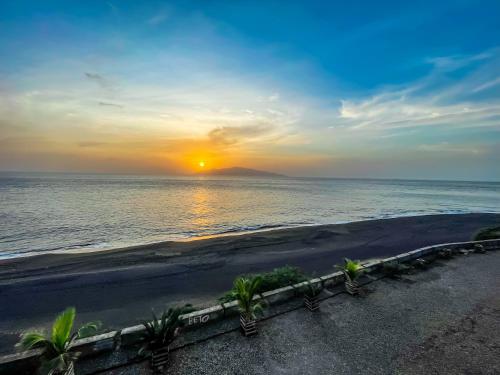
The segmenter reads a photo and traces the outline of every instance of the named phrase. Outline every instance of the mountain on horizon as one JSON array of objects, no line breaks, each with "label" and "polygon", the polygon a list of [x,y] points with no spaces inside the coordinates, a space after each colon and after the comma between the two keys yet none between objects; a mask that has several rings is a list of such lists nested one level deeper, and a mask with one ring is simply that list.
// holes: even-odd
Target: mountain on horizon
[{"label": "mountain on horizon", "polygon": [[247,168],[239,167],[229,167],[231,168],[212,169],[207,171],[199,172],[198,175],[219,176],[234,176],[255,177],[288,177],[284,175],[271,172],[264,171]]}]

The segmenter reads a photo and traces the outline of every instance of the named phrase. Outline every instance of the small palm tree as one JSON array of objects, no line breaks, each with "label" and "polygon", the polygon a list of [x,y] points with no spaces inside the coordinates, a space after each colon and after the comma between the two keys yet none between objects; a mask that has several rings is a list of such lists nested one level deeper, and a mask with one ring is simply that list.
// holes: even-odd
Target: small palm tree
[{"label": "small palm tree", "polygon": [[245,335],[248,336],[257,333],[255,322],[257,315],[262,313],[264,305],[262,301],[258,301],[254,300],[254,297],[257,293],[262,282],[262,278],[258,276],[257,277],[251,278],[240,277],[235,280],[234,285],[234,293],[237,300],[240,313],[240,321],[241,327]]},{"label": "small palm tree", "polygon": [[322,285],[320,283],[319,285],[311,282],[311,280],[307,280],[306,284],[304,288],[304,303],[307,308],[311,311],[316,311],[319,307],[319,296],[323,289]]},{"label": "small palm tree", "polygon": [[179,316],[195,311],[191,305],[186,305],[182,307],[173,307],[163,312],[159,319],[153,310],[152,315],[152,320],[143,322],[145,329],[144,339],[145,343],[140,349],[139,354],[143,355],[148,354],[157,349],[165,347],[171,344],[178,336],[183,325],[182,321],[179,320]]},{"label": "small palm tree", "polygon": [[359,293],[359,286],[356,281],[361,274],[361,265],[359,261],[353,261],[347,258],[344,258],[344,266],[337,266],[344,274],[345,278],[345,282],[346,288],[349,293],[353,295]]},{"label": "small palm tree", "polygon": [[359,277],[360,273],[361,266],[359,261],[354,261],[347,258],[344,258],[344,264],[341,268],[345,275],[349,276],[349,278],[353,281],[357,279]]},{"label": "small palm tree", "polygon": [[159,320],[153,310],[152,314],[153,320],[141,323],[145,326],[144,340],[144,344],[139,351],[139,355],[147,355],[151,356],[151,365],[155,371],[161,371],[166,365],[168,361],[169,346],[180,334],[181,329],[184,324],[179,318],[182,315],[194,311],[193,306],[188,304],[182,307],[169,308],[166,312],[164,310]]},{"label": "small palm tree", "polygon": [[72,373],[74,364],[80,353],[69,351],[75,339],[82,337],[91,333],[95,333],[98,329],[99,325],[96,323],[88,323],[80,328],[77,332],[71,333],[73,327],[76,314],[75,308],[71,307],[58,315],[52,326],[52,333],[50,337],[46,336],[42,333],[32,332],[24,334],[17,346],[23,350],[42,349],[42,364],[39,370],[41,374],[53,375],[67,373]]},{"label": "small palm tree", "polygon": [[235,288],[235,296],[238,302],[240,313],[250,320],[255,319],[257,315],[262,313],[264,305],[261,301],[255,301],[254,296],[256,295],[262,281],[262,277],[255,277],[250,279],[248,278],[240,277],[236,279],[234,284]]}]

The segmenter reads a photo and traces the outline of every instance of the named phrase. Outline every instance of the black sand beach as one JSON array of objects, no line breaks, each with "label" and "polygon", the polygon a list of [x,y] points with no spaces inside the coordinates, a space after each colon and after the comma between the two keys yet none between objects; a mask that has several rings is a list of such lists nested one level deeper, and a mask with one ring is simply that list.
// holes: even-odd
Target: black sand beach
[{"label": "black sand beach", "polygon": [[333,270],[333,266],[345,257],[356,259],[378,258],[438,243],[470,240],[481,228],[500,224],[500,214],[465,214],[461,215],[438,215],[367,221],[344,224],[302,227],[234,236],[219,237],[187,242],[166,242],[96,253],[65,255],[46,255],[0,261],[0,352],[10,352],[20,332],[28,328],[47,327],[56,314],[68,306],[76,306],[78,313],[78,321],[101,320],[107,328],[117,328],[134,324],[149,316],[151,307],[160,310],[164,305],[190,302],[199,306],[210,304],[232,285],[233,279],[239,274],[269,270],[286,264],[298,266],[310,273],[324,274]]}]

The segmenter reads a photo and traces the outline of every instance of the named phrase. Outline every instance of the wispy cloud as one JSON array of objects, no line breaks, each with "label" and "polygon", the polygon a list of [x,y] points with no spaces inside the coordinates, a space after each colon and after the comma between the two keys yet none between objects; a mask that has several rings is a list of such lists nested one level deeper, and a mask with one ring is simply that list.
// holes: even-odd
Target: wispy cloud
[{"label": "wispy cloud", "polygon": [[113,88],[111,81],[99,74],[95,73],[93,73],[85,72],[84,74],[87,79],[93,82],[94,82],[100,87],[104,89],[109,90]]},{"label": "wispy cloud", "polygon": [[278,101],[280,97],[279,93],[275,93],[273,94],[267,98],[269,102],[273,102]]},{"label": "wispy cloud", "polygon": [[475,62],[478,62],[492,57],[492,52],[484,52],[479,54],[469,55],[458,55],[446,56],[434,57],[426,59],[427,62],[434,65],[436,68],[446,70],[455,70],[463,67]]},{"label": "wispy cloud", "polygon": [[160,11],[148,19],[147,22],[150,25],[155,26],[160,24],[167,20],[169,17],[169,12],[166,11],[166,10],[162,10]]},{"label": "wispy cloud", "polygon": [[100,101],[102,102],[98,102],[99,106],[105,106],[119,108],[123,108],[123,105],[117,104],[116,103],[104,102]]},{"label": "wispy cloud", "polygon": [[[494,94],[481,97],[474,96],[474,94],[496,86],[500,83],[500,78],[490,79],[498,74],[498,65],[494,64],[500,57],[497,49],[472,56],[464,57],[441,57],[437,59],[430,59],[436,64],[436,69],[427,76],[416,82],[394,88],[384,88],[370,97],[359,99],[342,99],[339,111],[339,121],[337,125],[359,130],[364,129],[369,131],[428,126],[473,127],[487,127],[500,125],[500,97]],[[445,77],[446,72],[472,65],[473,62],[482,62],[479,66],[474,68],[460,78],[451,81]]]},{"label": "wispy cloud", "polygon": [[274,130],[273,124],[263,123],[256,124],[236,127],[234,126],[224,126],[215,128],[208,133],[210,140],[218,144],[230,145],[250,140],[253,140],[263,135],[267,135]]},{"label": "wispy cloud", "polygon": [[500,84],[500,77],[497,78],[492,80],[484,83],[478,86],[471,91],[475,92],[478,92],[486,90],[491,88]]}]

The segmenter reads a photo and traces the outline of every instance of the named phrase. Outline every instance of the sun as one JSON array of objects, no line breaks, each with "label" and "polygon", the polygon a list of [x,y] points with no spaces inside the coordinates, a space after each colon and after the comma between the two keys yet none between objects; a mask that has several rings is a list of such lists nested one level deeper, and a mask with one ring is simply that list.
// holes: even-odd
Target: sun
[{"label": "sun", "polygon": [[205,162],[203,161],[199,161],[198,165],[199,165],[200,168],[204,168],[205,166]]}]

